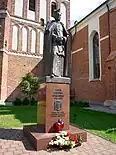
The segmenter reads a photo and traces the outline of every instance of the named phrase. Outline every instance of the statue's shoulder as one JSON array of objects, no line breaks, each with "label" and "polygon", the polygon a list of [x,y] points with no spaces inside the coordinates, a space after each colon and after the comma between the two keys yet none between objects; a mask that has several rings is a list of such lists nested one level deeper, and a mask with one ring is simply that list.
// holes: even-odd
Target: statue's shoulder
[{"label": "statue's shoulder", "polygon": [[64,27],[65,27],[63,23],[61,21],[60,24]]},{"label": "statue's shoulder", "polygon": [[55,20],[51,20],[47,22],[45,30],[49,30],[52,25],[53,25],[54,21]]},{"label": "statue's shoulder", "polygon": [[49,20],[51,21],[48,21],[46,25],[51,25],[56,21],[53,20]]}]

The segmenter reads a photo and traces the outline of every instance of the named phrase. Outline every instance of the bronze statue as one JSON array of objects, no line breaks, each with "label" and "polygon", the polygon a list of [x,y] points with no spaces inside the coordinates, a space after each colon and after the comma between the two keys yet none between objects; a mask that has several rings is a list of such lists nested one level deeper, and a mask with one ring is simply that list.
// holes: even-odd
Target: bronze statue
[{"label": "bronze statue", "polygon": [[43,55],[44,59],[44,74],[45,76],[58,77],[64,77],[66,72],[67,58],[67,40],[68,34],[62,22],[60,22],[61,16],[60,9],[54,11],[54,16],[55,20],[54,20],[47,22],[44,35],[44,50]]}]

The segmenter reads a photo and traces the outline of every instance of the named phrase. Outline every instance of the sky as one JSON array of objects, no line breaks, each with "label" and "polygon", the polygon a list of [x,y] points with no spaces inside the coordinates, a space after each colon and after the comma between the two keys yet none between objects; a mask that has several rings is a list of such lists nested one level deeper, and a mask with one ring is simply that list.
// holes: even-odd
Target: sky
[{"label": "sky", "polygon": [[71,24],[72,26],[75,20],[79,21],[83,18],[93,10],[105,1],[107,0],[70,0],[71,14]]}]

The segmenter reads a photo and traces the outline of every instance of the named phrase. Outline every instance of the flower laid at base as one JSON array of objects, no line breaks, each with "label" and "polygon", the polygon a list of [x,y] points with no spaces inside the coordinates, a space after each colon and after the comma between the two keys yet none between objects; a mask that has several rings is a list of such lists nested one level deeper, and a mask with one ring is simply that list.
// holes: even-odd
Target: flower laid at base
[{"label": "flower laid at base", "polygon": [[73,148],[77,146],[80,146],[81,144],[81,137],[76,135],[77,136],[72,135],[65,131],[61,131],[58,133],[56,133],[56,135],[49,143],[48,148],[52,148],[65,149],[69,149]]}]

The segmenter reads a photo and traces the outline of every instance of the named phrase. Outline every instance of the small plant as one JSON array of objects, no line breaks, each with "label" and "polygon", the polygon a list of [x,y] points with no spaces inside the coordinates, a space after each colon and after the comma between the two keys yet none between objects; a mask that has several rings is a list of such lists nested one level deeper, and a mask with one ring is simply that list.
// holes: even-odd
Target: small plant
[{"label": "small plant", "polygon": [[40,86],[40,82],[38,77],[33,76],[33,74],[32,73],[28,73],[25,78],[24,76],[21,83],[21,90],[22,92],[25,96],[25,98],[28,98],[30,104],[33,103],[34,100],[36,96],[36,94]]},{"label": "small plant", "polygon": [[85,101],[77,100],[72,100],[70,104],[70,106],[85,107],[89,107],[89,102]]},{"label": "small plant", "polygon": [[20,106],[18,105],[22,105],[22,100],[20,98],[16,98],[14,102],[13,101],[13,105]]},{"label": "small plant", "polygon": [[116,132],[116,128],[112,128],[110,129],[109,129],[105,132],[108,133]]},{"label": "small plant", "polygon": [[31,100],[31,105],[33,105],[37,104],[37,101],[33,96]]},{"label": "small plant", "polygon": [[69,149],[73,148],[77,146],[80,146],[81,144],[81,140],[80,136],[75,135],[77,136],[72,135],[65,131],[60,131],[62,132],[56,133],[56,135],[49,143],[48,148],[52,148],[65,149]]},{"label": "small plant", "polygon": [[30,105],[30,102],[28,98],[24,98],[22,102],[23,105]]}]

